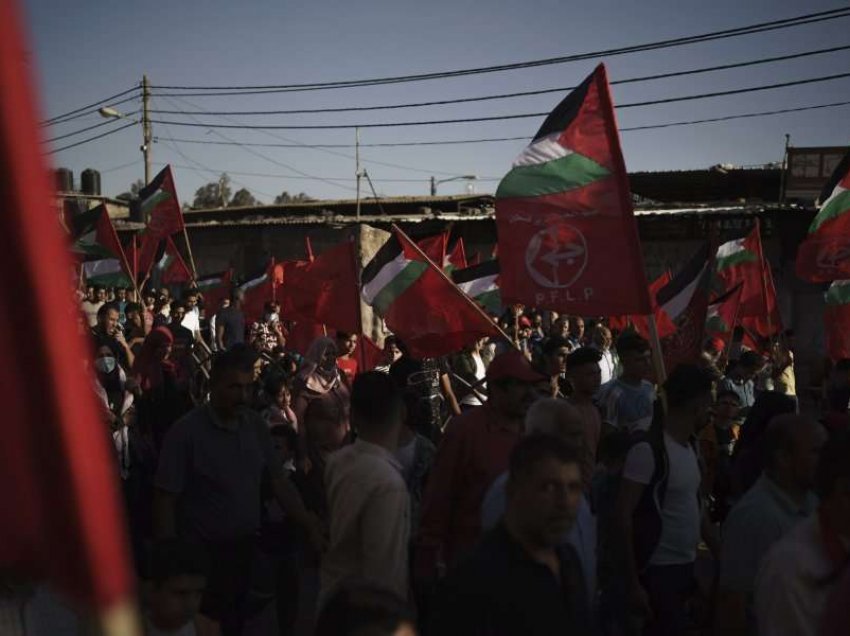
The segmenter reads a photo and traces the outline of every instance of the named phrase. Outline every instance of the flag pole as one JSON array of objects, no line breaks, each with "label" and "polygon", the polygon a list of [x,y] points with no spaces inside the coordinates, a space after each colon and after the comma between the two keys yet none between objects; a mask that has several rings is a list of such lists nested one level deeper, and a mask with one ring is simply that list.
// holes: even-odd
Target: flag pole
[{"label": "flag pole", "polygon": [[772,335],[773,332],[772,319],[768,301],[767,274],[766,269],[767,265],[765,261],[762,243],[760,227],[760,218],[755,218],[755,230],[758,241],[760,265],[761,265],[761,273],[762,291],[766,316],[768,325],[768,332]]},{"label": "flag pole", "polygon": [[653,353],[653,359],[658,385],[663,384],[666,379],[666,372],[661,344],[654,312],[648,316],[648,323],[650,335],[650,342]]},{"label": "flag pole", "polygon": [[493,321],[492,319],[480,306],[467,296],[441,268],[437,266],[417,244],[405,234],[397,224],[393,223],[391,228],[405,238],[421,259],[428,263],[431,266],[447,281],[459,296],[470,305],[498,331],[501,336],[515,348],[519,349],[517,345],[501,327],[498,323]]},{"label": "flag pole", "polygon": [[188,233],[186,226],[184,221],[183,226],[183,234],[186,244],[187,250],[194,279],[196,283],[198,278],[197,271],[189,238]]}]

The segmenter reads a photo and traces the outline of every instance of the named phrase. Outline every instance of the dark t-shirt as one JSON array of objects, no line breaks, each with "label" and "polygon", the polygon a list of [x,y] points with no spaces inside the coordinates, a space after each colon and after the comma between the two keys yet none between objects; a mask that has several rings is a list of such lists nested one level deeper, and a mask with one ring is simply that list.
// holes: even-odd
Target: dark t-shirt
[{"label": "dark t-shirt", "polygon": [[447,636],[475,634],[481,636],[548,635],[561,633],[582,636],[589,634],[586,594],[579,560],[573,548],[565,544],[557,548],[560,565],[560,582],[546,566],[532,560],[501,524],[483,538],[473,553],[445,579],[432,613],[431,632]]},{"label": "dark t-shirt", "polygon": [[223,342],[226,349],[230,349],[233,345],[243,343],[245,336],[245,320],[243,312],[239,309],[234,307],[230,307],[220,310],[216,316],[216,330],[224,327]]},{"label": "dark t-shirt", "polygon": [[229,542],[251,537],[259,528],[261,517],[261,490],[264,471],[273,479],[283,475],[283,467],[278,454],[274,451],[266,424],[259,415],[247,409],[240,413],[238,426],[229,427],[220,422],[208,404],[196,408],[174,424],[166,436],[161,453],[155,483],[156,487],[178,496],[176,516],[178,535],[187,539],[206,542]]}]

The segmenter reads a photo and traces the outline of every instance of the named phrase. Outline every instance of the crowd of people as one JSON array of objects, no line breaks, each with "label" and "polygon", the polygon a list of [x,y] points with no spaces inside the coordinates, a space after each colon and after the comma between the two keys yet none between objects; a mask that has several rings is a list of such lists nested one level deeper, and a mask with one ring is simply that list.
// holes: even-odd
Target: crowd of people
[{"label": "crowd of people", "polygon": [[669,369],[660,383],[649,342],[632,330],[614,334],[604,321],[512,306],[499,320],[506,340],[481,340],[436,361],[412,359],[399,337],[386,338],[383,361],[373,369],[360,368],[357,335],[339,332],[320,336],[302,353],[290,349],[292,326],[270,300],[259,320],[247,322],[238,290],[220,307],[207,307],[197,290],[145,290],[141,303],[131,302],[127,291],[89,288],[81,302],[81,324],[92,333],[95,388],[115,447],[116,477],[122,485],[147,634],[482,634],[662,635],[695,634],[850,635],[850,509],[850,360],[835,364],[819,414],[806,413],[796,395],[790,333],[757,351],[709,338],[700,359]]}]

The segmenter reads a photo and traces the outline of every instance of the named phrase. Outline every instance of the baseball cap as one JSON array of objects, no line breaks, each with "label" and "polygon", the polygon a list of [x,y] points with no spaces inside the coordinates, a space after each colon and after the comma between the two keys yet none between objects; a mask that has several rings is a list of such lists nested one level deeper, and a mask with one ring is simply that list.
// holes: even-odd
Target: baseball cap
[{"label": "baseball cap", "polygon": [[532,327],[532,323],[530,319],[526,316],[522,316],[519,320],[519,325],[522,327]]},{"label": "baseball cap", "polygon": [[507,379],[512,379],[524,382],[533,383],[543,381],[547,379],[544,375],[536,371],[522,353],[516,350],[512,350],[498,355],[492,361],[486,371],[486,379],[489,381],[497,381]]}]

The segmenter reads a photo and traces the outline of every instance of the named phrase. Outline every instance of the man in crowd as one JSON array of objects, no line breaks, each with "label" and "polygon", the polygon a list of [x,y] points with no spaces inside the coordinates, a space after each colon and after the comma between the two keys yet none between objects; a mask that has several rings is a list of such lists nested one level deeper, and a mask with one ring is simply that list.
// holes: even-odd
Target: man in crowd
[{"label": "man in crowd", "polygon": [[755,385],[754,380],[765,365],[763,357],[754,351],[744,351],[737,362],[731,364],[725,376],[718,387],[719,390],[732,390],[739,396],[741,402],[742,416],[746,415],[755,402]]},{"label": "man in crowd", "polygon": [[[525,436],[538,434],[555,435],[574,448],[580,458],[583,471],[588,455],[584,433],[585,423],[579,411],[564,400],[545,398],[537,401],[530,407],[525,419]],[[575,524],[562,538],[562,542],[571,544],[578,555],[587,589],[589,604],[595,598],[596,580],[596,524],[587,498],[582,493]],[[496,479],[488,491],[482,506],[482,528],[488,531],[497,526],[505,512],[506,504],[506,485],[509,477],[507,472]]]},{"label": "man in crowd", "polygon": [[462,411],[481,406],[486,400],[486,384],[485,379],[487,365],[485,361],[484,350],[486,339],[477,340],[466,347],[459,353],[451,357],[450,366],[453,393],[459,400],[459,404]]},{"label": "man in crowd", "polygon": [[97,324],[97,316],[100,309],[105,303],[105,291],[99,288],[88,287],[86,297],[81,304],[81,308],[86,318],[89,327],[94,328]]},{"label": "man in crowd", "polygon": [[119,323],[123,326],[125,323],[126,318],[125,313],[125,309],[128,303],[127,289],[122,287],[116,289],[116,298],[114,302],[119,310]]},{"label": "man in crowd", "polygon": [[226,351],[235,345],[244,343],[245,334],[245,317],[242,308],[244,301],[244,292],[238,288],[233,292],[230,306],[222,308],[216,315],[216,344],[219,351]]},{"label": "man in crowd", "polygon": [[119,325],[119,313],[117,307],[113,304],[102,304],[97,313],[97,322],[92,331],[97,347],[106,346],[111,349],[125,371],[130,369],[134,360],[134,355],[129,346]]},{"label": "man in crowd", "polygon": [[549,396],[554,397],[566,398],[571,393],[567,378],[567,357],[572,349],[570,342],[559,336],[554,336],[547,339],[542,346],[541,365],[541,371],[550,378],[550,385]]},{"label": "man in crowd", "polygon": [[508,468],[509,455],[522,435],[525,413],[536,397],[534,385],[545,380],[517,350],[496,355],[487,370],[488,400],[482,407],[472,409],[452,421],[438,450],[423,500],[420,534],[417,543],[416,568],[419,579],[434,579],[439,564],[452,564],[469,552],[479,538],[481,527],[481,503],[487,490],[495,479]]},{"label": "man in crowd", "polygon": [[613,343],[613,338],[610,329],[604,325],[598,324],[592,334],[592,341],[591,346],[600,351],[600,359],[599,364],[601,372],[601,383],[606,384],[615,378],[617,374],[617,361],[611,348]]},{"label": "man in crowd", "polygon": [[[731,482],[732,476],[731,465],[733,452],[739,436],[740,426],[739,427],[740,398],[735,392],[726,390],[717,393],[712,415],[712,422],[701,431],[699,438],[701,457],[704,465],[703,486],[704,493],[714,498],[713,517],[714,521],[723,521],[728,511],[728,500],[732,493]],[[707,373],[714,375],[710,368]]]},{"label": "man in crowd", "polygon": [[598,399],[604,423],[611,430],[625,430],[634,433],[648,430],[652,421],[655,393],[653,385],[646,379],[651,374],[651,354],[649,343],[637,334],[628,332],[619,336],[616,347],[622,368],[621,376],[602,386]]},{"label": "man in crowd", "polygon": [[815,483],[820,502],[817,513],[799,523],[771,548],[764,558],[756,580],[755,609],[758,633],[763,635],[816,636],[823,634],[847,634],[850,630],[847,622],[847,581],[850,559],[850,445],[850,431],[845,430],[834,435],[823,447],[817,467]]},{"label": "man in crowd", "polygon": [[570,343],[573,349],[583,346],[584,342],[585,328],[585,322],[583,318],[579,316],[574,316],[570,318]]},{"label": "man in crowd", "polygon": [[200,311],[198,305],[199,296],[197,290],[191,288],[185,295],[183,299],[186,308],[185,315],[181,322],[182,326],[190,330],[195,340],[199,340],[201,336]]},{"label": "man in crowd", "polygon": [[583,432],[587,450],[586,459],[583,465],[582,475],[585,487],[585,493],[589,491],[602,430],[602,424],[600,412],[593,400],[599,390],[601,382],[601,370],[599,364],[602,356],[598,350],[588,347],[583,347],[576,350],[567,357],[567,375],[573,390],[569,402],[580,412],[583,425]]},{"label": "man in crowd", "polygon": [[757,482],[732,509],[723,528],[723,541],[720,560],[720,594],[717,612],[717,634],[742,635],[756,633],[752,613],[752,601],[758,569],[766,552],[795,525],[812,514],[817,506],[817,499],[812,491],[819,453],[827,435],[821,425],[807,416],[783,415],[774,419],[768,427],[764,440],[765,454],[765,470]]},{"label": "man in crowd", "polygon": [[404,404],[401,393],[387,373],[372,371],[358,376],[354,379],[351,401],[352,426],[358,433],[357,441],[330,456],[325,473],[330,522],[330,546],[321,563],[321,585],[320,606],[345,579],[355,577],[404,599],[408,596],[408,555],[410,532],[410,500],[399,462],[394,455],[404,420]]},{"label": "man in crowd", "polygon": [[322,540],[315,520],[306,512],[298,494],[286,475],[279,456],[274,449],[265,423],[259,415],[246,407],[253,387],[253,358],[239,350],[222,353],[214,360],[210,380],[210,403],[196,408],[172,426],[165,439],[155,480],[154,531],[158,538],[177,537],[203,545],[214,558],[200,612],[220,624],[224,636],[240,634],[247,615],[246,602],[256,533],[260,527],[261,488],[264,472],[269,476],[275,494],[284,512],[307,532],[311,542],[318,546]]},{"label": "man in crowd", "polygon": [[357,334],[350,334],[339,330],[336,335],[338,352],[337,365],[345,375],[350,386],[358,372],[358,363],[354,354],[356,350],[358,337]]},{"label": "man in crowd", "polygon": [[483,539],[467,560],[449,575],[435,605],[429,633],[444,635],[474,635],[489,636],[521,634],[531,636],[567,633],[579,636],[590,634],[585,587],[578,558],[573,547],[562,542],[562,538],[574,524],[582,497],[579,458],[574,448],[556,435],[531,435],[520,442],[510,456],[510,469],[507,486],[507,504],[503,521]]},{"label": "man in crowd", "polygon": [[[709,421],[712,399],[712,377],[697,366],[681,365],[674,369],[664,384],[667,406],[662,430],[652,429],[644,441],[636,443],[628,453],[624,467],[617,505],[617,517],[623,556],[623,575],[628,584],[629,612],[646,620],[644,636],[679,636],[687,629],[686,603],[693,586],[694,568],[701,531],[700,489],[701,475],[693,438]],[[710,537],[706,530],[703,535],[707,541]]]}]

